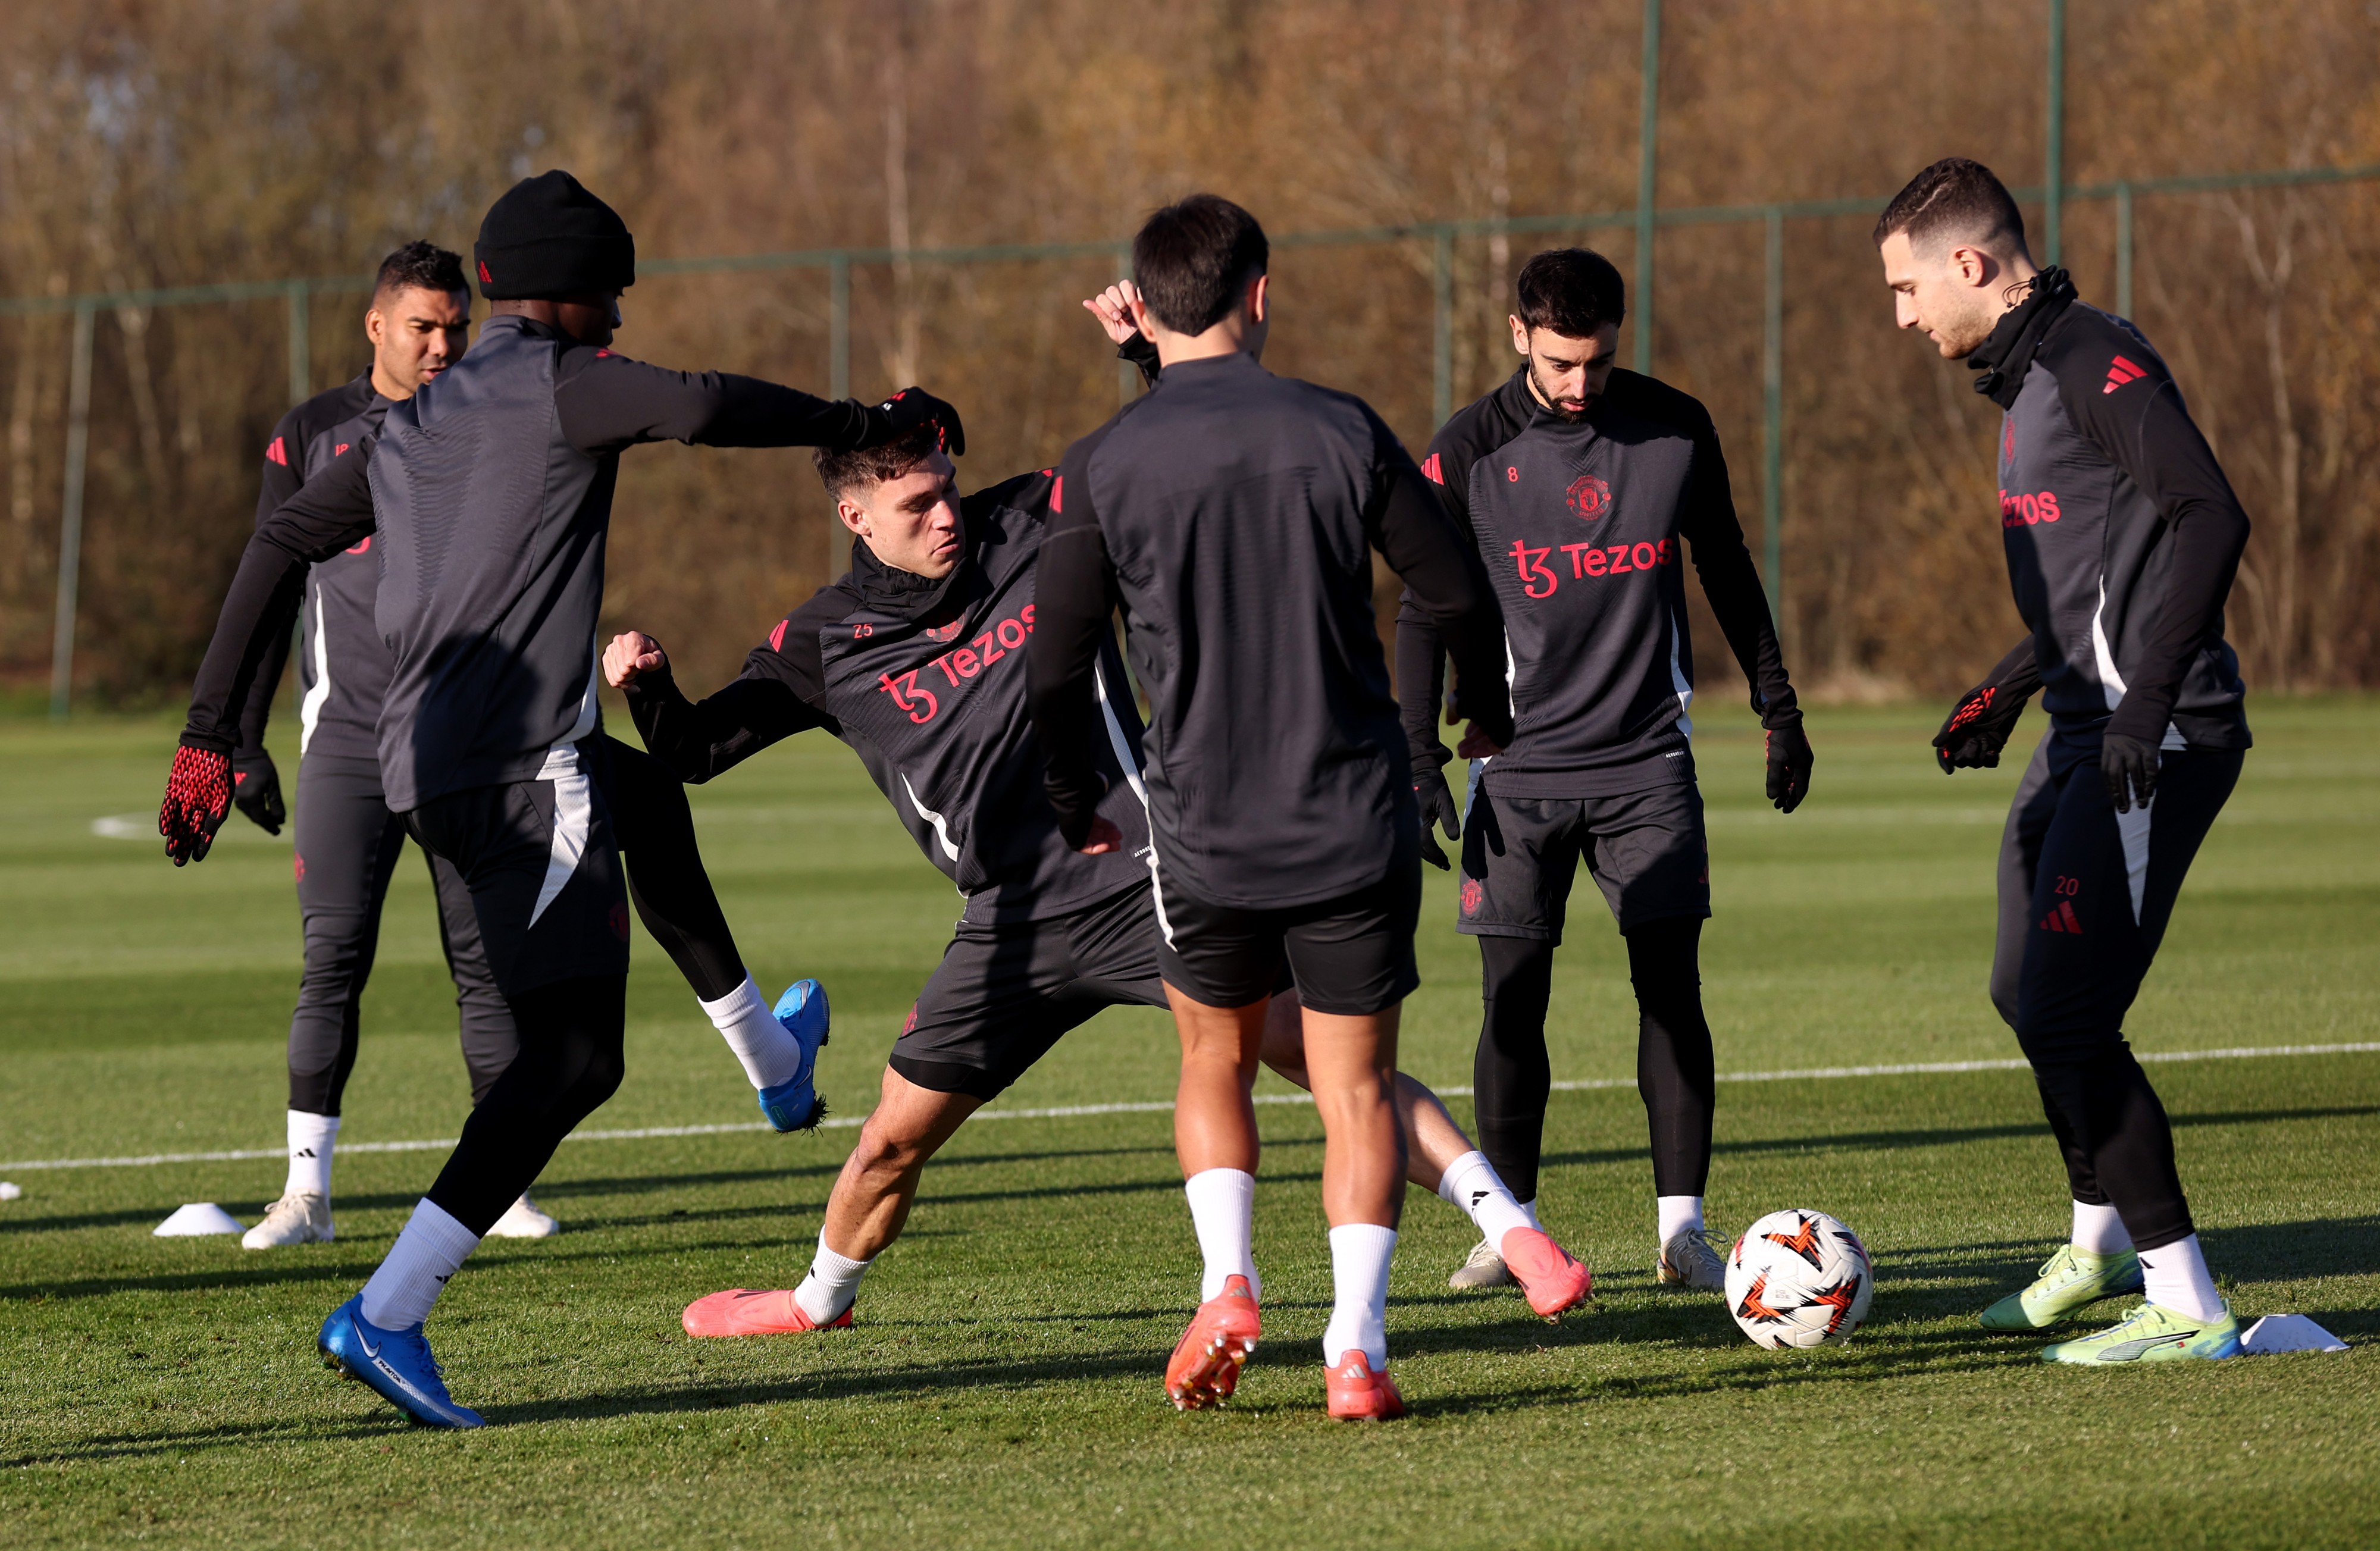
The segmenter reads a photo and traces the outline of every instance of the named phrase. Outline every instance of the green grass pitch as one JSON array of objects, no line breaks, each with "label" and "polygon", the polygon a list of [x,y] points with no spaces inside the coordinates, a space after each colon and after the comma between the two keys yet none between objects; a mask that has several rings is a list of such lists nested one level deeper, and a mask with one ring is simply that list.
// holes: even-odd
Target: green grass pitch
[{"label": "green grass pitch", "polygon": [[[1599,1273],[1597,1307],[1549,1327],[1512,1294],[1453,1294],[1443,1284],[1473,1236],[1441,1202],[1411,1196],[1391,1291],[1390,1339],[1413,1420],[1355,1428],[1323,1419],[1318,1342],[1330,1294],[1312,1109],[1268,1107],[1257,1247],[1268,1278],[1267,1339],[1228,1412],[1176,1416],[1159,1375],[1195,1293],[1196,1252],[1162,1112],[973,1123],[930,1170],[908,1236],[870,1273],[852,1333],[696,1344],[677,1326],[686,1300],[728,1285],[788,1286],[804,1270],[848,1129],[788,1139],[747,1132],[565,1144],[537,1190],[567,1230],[546,1243],[492,1242],[456,1279],[431,1327],[456,1395],[498,1424],[470,1436],[423,1433],[317,1363],[312,1332],[375,1265],[442,1154],[343,1153],[335,1244],[264,1254],[148,1232],[177,1203],[212,1199],[251,1222],[280,1184],[278,1159],[0,1172],[27,1194],[0,1206],[0,1545],[2350,1545],[2380,1535],[2380,1054],[2156,1064],[2211,1261],[2240,1312],[2313,1315],[2357,1351],[2119,1372],[2053,1370],[1971,1316],[2027,1277],[2065,1230],[2064,1182],[2026,1076],[2009,1071],[1724,1084],[1710,1205],[1719,1230],[1789,1204],[1831,1210],[1865,1235],[1880,1277],[1868,1324],[1842,1348],[1778,1354],[1747,1344],[1718,1302],[1654,1290],[1642,1109],[1625,1086],[1555,1096],[1545,1215]],[[39,1160],[278,1146],[284,1035],[299,958],[288,848],[235,819],[209,862],[176,873],[149,830],[172,736],[164,721],[0,724],[0,1160]],[[2017,766],[1944,779],[1924,744],[1938,710],[1817,710],[1815,796],[1791,819],[1760,805],[1757,731],[1722,705],[1699,736],[1718,903],[1704,969],[1722,1072],[2012,1057],[1985,998],[1992,852]],[[2380,701],[2263,702],[2244,782],[2197,866],[2131,1030],[2145,1052],[2380,1039]],[[814,734],[695,794],[707,853],[749,959],[768,988],[816,973],[838,1011],[821,1085],[845,1119],[865,1113],[885,1050],[956,909],[844,750]],[[423,866],[408,856],[391,899],[343,1144],[453,1136],[468,1103]],[[592,1129],[751,1122],[751,1095],[663,956],[638,940],[626,1084]],[[1633,1018],[1619,942],[1585,890],[1554,997],[1556,1076],[1616,1080],[1633,1073]],[[1172,1033],[1157,1013],[1114,1012],[1062,1045],[1003,1109],[1165,1100],[1172,1089]],[[1466,1084],[1477,1017],[1475,954],[1451,929],[1451,888],[1433,873],[1404,1064],[1427,1081]]]}]

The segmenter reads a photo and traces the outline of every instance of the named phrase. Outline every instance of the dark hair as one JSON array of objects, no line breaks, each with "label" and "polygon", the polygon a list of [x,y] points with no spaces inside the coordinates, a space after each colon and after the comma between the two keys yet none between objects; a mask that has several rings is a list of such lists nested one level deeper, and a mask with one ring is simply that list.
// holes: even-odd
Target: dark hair
[{"label": "dark hair", "polygon": [[447,293],[468,292],[459,255],[424,240],[414,240],[389,254],[380,265],[372,292],[374,300],[408,287]]},{"label": "dark hair", "polygon": [[842,500],[857,489],[897,479],[918,467],[941,446],[941,431],[935,423],[926,422],[894,440],[859,450],[837,453],[822,447],[813,453],[814,465],[829,493]]},{"label": "dark hair", "polygon": [[2019,252],[2026,250],[2022,217],[2006,188],[1990,169],[1970,159],[1954,157],[1940,160],[1923,170],[1889,202],[1876,223],[1873,236],[1879,247],[1893,234],[1906,233],[1912,248],[1953,241],[1988,248],[2011,240]]},{"label": "dark hair", "polygon": [[1565,337],[1586,338],[1605,325],[1618,325],[1625,317],[1625,286],[1621,275],[1609,260],[1592,249],[1570,248],[1540,251],[1523,266],[1516,282],[1518,315],[1527,330],[1546,329]]},{"label": "dark hair", "polygon": [[1248,284],[1269,267],[1269,244],[1260,224],[1246,210],[1217,195],[1196,193],[1152,213],[1136,235],[1133,246],[1134,277],[1149,312],[1168,329],[1182,334],[1200,334],[1230,314]]}]

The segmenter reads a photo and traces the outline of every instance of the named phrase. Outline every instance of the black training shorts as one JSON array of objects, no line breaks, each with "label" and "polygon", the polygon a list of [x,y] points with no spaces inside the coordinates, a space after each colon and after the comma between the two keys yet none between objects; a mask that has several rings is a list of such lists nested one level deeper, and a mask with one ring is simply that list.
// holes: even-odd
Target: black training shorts
[{"label": "black training shorts", "polygon": [[1582,854],[1623,933],[1644,923],[1668,918],[1710,916],[1707,847],[1701,798],[1694,783],[1683,782],[1611,796],[1574,799],[1516,797],[1477,792],[1464,818],[1458,928],[1463,933],[1560,941],[1569,897]]},{"label": "black training shorts", "polygon": [[997,925],[961,922],[942,961],[920,994],[888,1061],[892,1070],[920,1087],[990,1100],[1009,1086],[1066,1034],[1107,1008],[1118,1005],[1167,1006],[1158,967],[1156,911],[1149,889],[1138,885],[1089,907],[1062,916]]},{"label": "black training shorts", "polygon": [[498,988],[508,998],[561,981],[588,976],[626,975],[629,963],[629,910],[613,820],[598,775],[589,769],[600,737],[556,748],[533,780],[458,791],[435,797],[405,816],[408,830],[425,849],[454,865],[468,891],[486,959]]},{"label": "black training shorts", "polygon": [[1417,854],[1405,848],[1381,879],[1346,895],[1300,906],[1264,910],[1223,906],[1187,896],[1160,873],[1159,891],[1163,942],[1158,955],[1164,982],[1202,1004],[1223,1008],[1246,1007],[1294,984],[1305,1008],[1328,1014],[1367,1017],[1396,1005],[1419,985],[1413,944],[1422,891]]}]

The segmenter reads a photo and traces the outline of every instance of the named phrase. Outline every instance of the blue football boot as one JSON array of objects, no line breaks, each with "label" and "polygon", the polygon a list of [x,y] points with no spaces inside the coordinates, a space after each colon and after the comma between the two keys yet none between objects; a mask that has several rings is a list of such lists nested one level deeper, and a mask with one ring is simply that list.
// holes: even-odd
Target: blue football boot
[{"label": "blue football boot", "polygon": [[827,995],[818,981],[807,977],[789,987],[774,1006],[773,1014],[802,1047],[801,1071],[792,1080],[758,1090],[758,1106],[772,1128],[781,1133],[814,1129],[826,1116],[826,1105],[816,1094],[814,1083],[817,1051],[830,1041],[830,1012]]},{"label": "blue football boot", "polygon": [[479,1413],[455,1404],[443,1382],[442,1372],[419,1325],[406,1330],[388,1330],[372,1325],[362,1316],[360,1292],[335,1310],[323,1324],[317,1345],[327,1364],[343,1376],[364,1383],[407,1414],[415,1424],[451,1429],[477,1428],[486,1424]]}]

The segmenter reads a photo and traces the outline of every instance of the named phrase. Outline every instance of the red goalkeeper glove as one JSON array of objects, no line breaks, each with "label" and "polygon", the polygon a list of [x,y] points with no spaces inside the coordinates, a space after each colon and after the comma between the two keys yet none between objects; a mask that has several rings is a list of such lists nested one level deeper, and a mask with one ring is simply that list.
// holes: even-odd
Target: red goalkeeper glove
[{"label": "red goalkeeper glove", "polygon": [[231,807],[233,787],[230,756],[217,751],[186,745],[176,749],[159,818],[159,830],[165,840],[166,853],[177,866],[204,858]]}]

